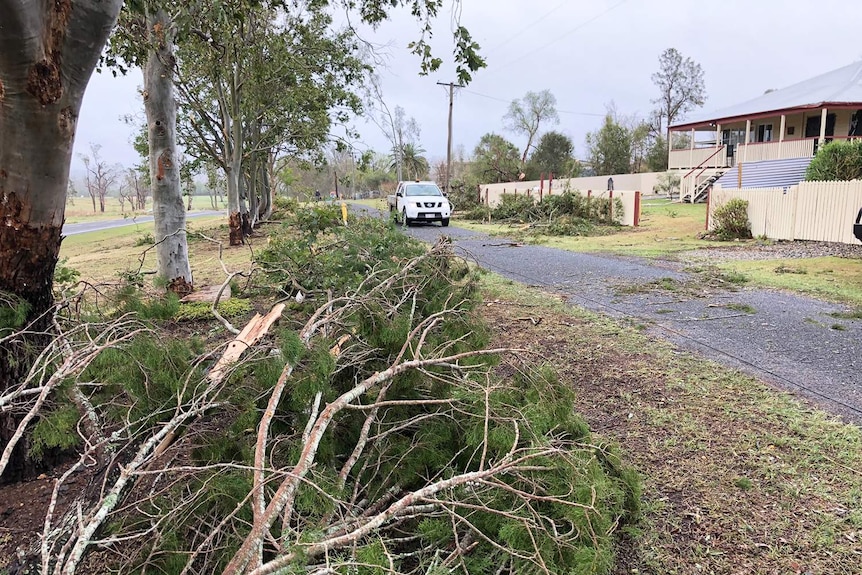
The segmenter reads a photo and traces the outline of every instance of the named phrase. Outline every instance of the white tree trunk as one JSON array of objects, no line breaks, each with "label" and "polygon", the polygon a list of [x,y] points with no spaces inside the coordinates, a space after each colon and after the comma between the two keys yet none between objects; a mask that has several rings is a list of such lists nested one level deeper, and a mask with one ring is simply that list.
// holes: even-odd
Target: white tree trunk
[{"label": "white tree trunk", "polygon": [[192,276],[189,261],[186,231],[186,213],[181,190],[176,148],[176,102],[174,94],[173,71],[175,62],[173,38],[174,30],[169,16],[163,9],[147,14],[148,37],[151,45],[144,71],[144,101],[149,133],[149,161],[155,228],[158,274],[166,280],[170,289],[179,293],[187,293],[192,287]]}]

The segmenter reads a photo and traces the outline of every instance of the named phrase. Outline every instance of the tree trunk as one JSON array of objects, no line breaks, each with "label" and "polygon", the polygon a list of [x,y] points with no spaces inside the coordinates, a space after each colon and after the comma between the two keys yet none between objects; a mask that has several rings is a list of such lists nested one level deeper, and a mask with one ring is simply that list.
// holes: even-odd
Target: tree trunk
[{"label": "tree trunk", "polygon": [[147,29],[151,47],[144,70],[144,102],[148,125],[149,143],[149,163],[155,227],[158,274],[166,280],[170,290],[183,294],[191,290],[192,276],[189,262],[186,230],[186,215],[180,183],[176,149],[176,107],[173,79],[175,61],[173,40],[174,28],[169,16],[164,10],[157,10],[153,13],[147,12]]},{"label": "tree trunk", "polygon": [[270,173],[265,164],[262,161],[260,165],[261,195],[261,204],[259,214],[261,220],[269,220],[272,214],[273,208],[273,203],[274,187],[272,184],[272,180],[270,177]]},{"label": "tree trunk", "polygon": [[[5,341],[0,352],[0,392],[16,384],[27,371],[48,338],[53,304],[52,281],[60,247],[71,157],[78,115],[86,86],[119,12],[122,0],[59,0],[55,2],[32,2],[24,0],[0,0],[0,180],[0,290],[23,300],[29,309],[27,321],[32,329],[14,341]],[[19,444],[2,479],[11,480],[26,470],[27,462],[23,444]],[[0,417],[0,445],[6,445],[16,425],[16,414],[5,412]]]}]

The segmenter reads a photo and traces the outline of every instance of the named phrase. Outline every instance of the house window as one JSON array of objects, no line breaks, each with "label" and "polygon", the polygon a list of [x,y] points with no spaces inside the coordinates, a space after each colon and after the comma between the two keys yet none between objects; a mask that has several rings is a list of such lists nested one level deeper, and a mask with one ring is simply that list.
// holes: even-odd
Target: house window
[{"label": "house window", "polygon": [[757,142],[771,142],[773,139],[773,128],[772,124],[760,124],[757,129]]},{"label": "house window", "polygon": [[745,137],[745,129],[726,129],[722,131],[722,145],[731,145],[735,146],[744,143]]}]

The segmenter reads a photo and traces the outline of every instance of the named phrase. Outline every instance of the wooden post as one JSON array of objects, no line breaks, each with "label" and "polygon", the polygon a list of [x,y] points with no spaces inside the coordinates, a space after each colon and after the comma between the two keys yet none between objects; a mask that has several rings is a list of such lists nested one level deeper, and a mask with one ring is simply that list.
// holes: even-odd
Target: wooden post
[{"label": "wooden post", "polygon": [[826,132],[827,112],[827,108],[823,107],[821,114],[820,135],[819,133],[818,147],[822,146],[825,142]]},{"label": "wooden post", "polygon": [[695,131],[693,127],[690,132],[690,157],[689,164],[688,168],[692,168],[695,167],[693,157],[694,146],[695,140]]},{"label": "wooden post", "polygon": [[742,167],[743,165],[741,161],[737,166],[737,189],[742,188],[743,176],[742,171]]},{"label": "wooden post", "polygon": [[485,193],[485,202],[486,206],[489,206],[489,190],[490,189],[486,188]]},{"label": "wooden post", "polygon": [[744,140],[745,145],[743,149],[743,158],[740,160],[743,162],[747,160],[747,150],[749,143],[750,139],[751,123],[750,119],[746,121],[746,130]]},{"label": "wooden post", "polygon": [[549,173],[548,190],[549,197],[552,193],[553,173]]},{"label": "wooden post", "polygon": [[778,146],[778,159],[783,159],[782,152],[784,136],[786,128],[786,115],[782,114],[780,118],[780,124]]},{"label": "wooden post", "polygon": [[710,186],[708,192],[706,202],[706,212],[705,231],[709,230],[710,209],[711,201],[711,193],[714,187]]},{"label": "wooden post", "polygon": [[635,191],[635,195],[633,221],[633,227],[638,227],[639,225],[640,214],[641,206],[641,191]]},{"label": "wooden post", "polygon": [[609,223],[613,223],[613,210],[614,206],[613,197],[613,190],[609,190],[608,192],[609,196]]}]

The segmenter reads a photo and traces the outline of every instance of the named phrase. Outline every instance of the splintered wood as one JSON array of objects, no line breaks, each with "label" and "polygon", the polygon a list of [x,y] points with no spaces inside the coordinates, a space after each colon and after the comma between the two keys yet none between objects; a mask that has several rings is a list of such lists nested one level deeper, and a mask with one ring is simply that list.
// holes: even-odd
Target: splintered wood
[{"label": "splintered wood", "polygon": [[209,373],[208,378],[212,384],[221,381],[230,366],[238,361],[244,352],[255,344],[268,332],[271,327],[280,317],[286,305],[281,303],[273,307],[271,311],[264,316],[256,314],[236,337],[227,347],[218,361]]}]

